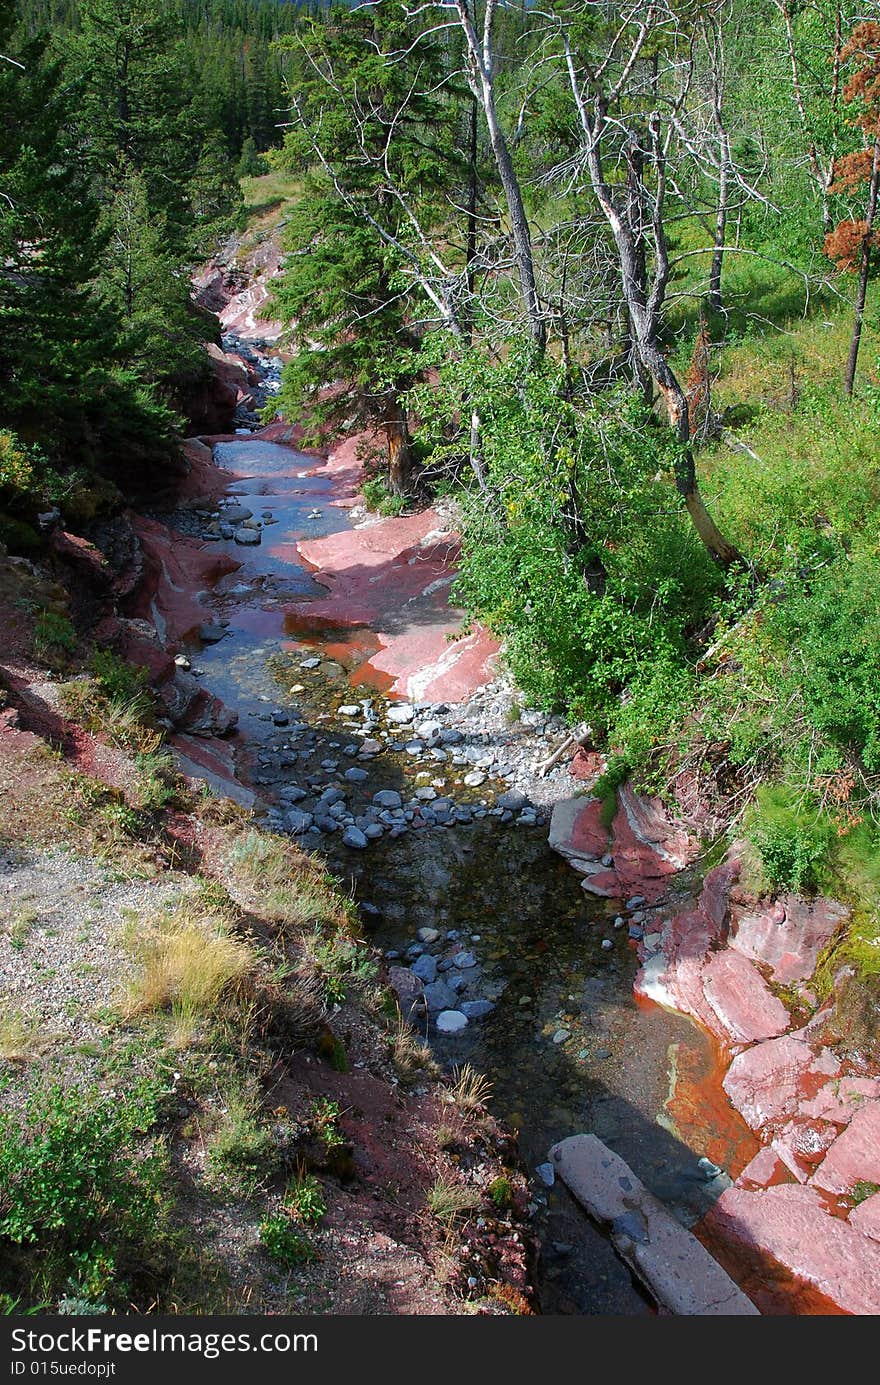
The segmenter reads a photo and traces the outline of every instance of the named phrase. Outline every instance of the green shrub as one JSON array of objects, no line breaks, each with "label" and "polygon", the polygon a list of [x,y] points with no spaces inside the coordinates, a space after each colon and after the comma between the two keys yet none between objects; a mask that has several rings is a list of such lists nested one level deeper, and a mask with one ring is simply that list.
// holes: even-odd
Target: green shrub
[{"label": "green shrub", "polygon": [[260,1122],[255,1097],[245,1089],[233,1088],[226,1096],[226,1107],[221,1124],[211,1141],[207,1161],[208,1183],[219,1193],[227,1197],[248,1199],[254,1197],[280,1166],[280,1156],[270,1130]]},{"label": "green shrub", "polygon": [[316,1251],[308,1233],[294,1223],[289,1216],[283,1213],[276,1213],[266,1218],[261,1224],[259,1233],[262,1246],[273,1259],[287,1266],[291,1266],[307,1263],[316,1259]]},{"label": "green shrub", "polygon": [[96,648],[91,655],[90,664],[91,670],[103,693],[110,699],[125,703],[130,703],[144,693],[147,680],[147,673],[143,668],[128,663],[117,656],[110,649]]},{"label": "green shrub", "polygon": [[497,1208],[501,1209],[509,1205],[513,1198],[513,1187],[509,1179],[502,1175],[493,1180],[488,1187],[489,1196]]},{"label": "green shrub", "polygon": [[58,662],[75,650],[77,638],[73,625],[67,617],[47,609],[40,612],[36,618],[34,632],[34,650],[38,657],[50,663]]},{"label": "green shrub", "polygon": [[300,1222],[310,1225],[318,1225],[326,1214],[327,1209],[320,1182],[314,1175],[303,1173],[290,1184],[284,1198],[284,1204],[289,1213]]},{"label": "green shrub", "polygon": [[0,1114],[0,1243],[30,1249],[27,1260],[35,1279],[50,1295],[71,1282],[81,1297],[125,1302],[127,1274],[136,1273],[146,1245],[160,1227],[166,1195],[167,1157],[163,1148],[146,1138],[156,1120],[160,1087],[143,1079],[128,1090],[106,1094],[96,1088],[76,1089],[56,1083],[38,1087],[27,1096],[23,1109]]},{"label": "green shrub", "polygon": [[819,888],[821,881],[828,878],[832,866],[831,853],[837,838],[833,823],[784,785],[763,786],[758,791],[755,804],[746,817],[746,833],[759,855],[763,872],[769,885],[773,888],[812,893]]}]

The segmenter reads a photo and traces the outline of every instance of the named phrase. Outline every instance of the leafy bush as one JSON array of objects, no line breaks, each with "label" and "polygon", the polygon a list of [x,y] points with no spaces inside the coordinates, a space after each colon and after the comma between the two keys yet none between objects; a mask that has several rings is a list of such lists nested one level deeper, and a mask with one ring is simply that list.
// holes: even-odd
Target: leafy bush
[{"label": "leafy bush", "polygon": [[318,1225],[326,1214],[327,1209],[320,1182],[314,1175],[303,1173],[290,1184],[284,1199],[284,1205],[291,1215],[299,1221],[311,1225]]},{"label": "leafy bush", "polygon": [[260,1227],[260,1241],[267,1253],[274,1259],[285,1265],[290,1266],[307,1263],[316,1258],[316,1251],[309,1236],[284,1213],[277,1213],[265,1218]]},{"label": "leafy bush", "polygon": [[20,1111],[0,1113],[0,1241],[19,1247],[31,1247],[32,1274],[51,1294],[70,1280],[82,1297],[125,1302],[125,1274],[135,1272],[145,1244],[157,1231],[163,1214],[167,1160],[164,1148],[145,1139],[156,1119],[160,1088],[156,1082],[141,1080],[127,1090],[107,1094],[93,1087],[79,1090],[56,1083],[32,1090]]},{"label": "leafy bush", "polygon": [[77,640],[76,633],[73,626],[67,617],[51,610],[47,609],[40,612],[35,621],[34,640],[34,650],[38,657],[50,663],[56,663],[62,660],[75,649]]},{"label": "leafy bush", "polygon": [[785,786],[762,786],[758,791],[755,805],[747,815],[746,826],[747,835],[758,852],[764,874],[771,887],[811,893],[817,890],[823,877],[827,875],[829,850],[836,837],[834,826],[827,818]]}]

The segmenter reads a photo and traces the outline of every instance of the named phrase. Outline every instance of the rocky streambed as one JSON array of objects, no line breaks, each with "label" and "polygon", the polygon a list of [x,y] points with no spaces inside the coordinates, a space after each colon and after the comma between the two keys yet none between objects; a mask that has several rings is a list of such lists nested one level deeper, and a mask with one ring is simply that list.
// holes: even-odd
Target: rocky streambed
[{"label": "rocky streambed", "polygon": [[[612,824],[584,790],[599,765],[595,754],[562,750],[569,732],[560,720],[524,706],[498,669],[496,644],[483,631],[467,629],[448,599],[458,552],[451,517],[438,509],[381,521],[365,513],[359,492],[363,438],[347,437],[322,458],[296,450],[296,430],[282,424],[256,429],[252,402],[242,402],[239,433],[189,446],[199,474],[186,503],[141,522],[147,574],[131,611],[151,623],[182,673],[228,714],[173,738],[184,770],[253,806],[265,826],[322,855],[356,898],[365,926],[383,952],[404,1014],[448,1068],[468,1062],[489,1077],[493,1112],[518,1134],[521,1156],[532,1177],[531,1215],[542,1245],[541,1298],[545,1313],[637,1314],[655,1311],[608,1236],[586,1219],[558,1178],[549,1151],[574,1134],[592,1131],[683,1226],[693,1226],[766,1313],[868,1311],[870,1265],[852,1284],[784,1247],[778,1208],[749,1207],[745,1232],[736,1224],[742,1191],[802,1196],[797,1216],[847,1224],[848,1206],[808,1205],[813,1166],[798,1150],[778,1158],[780,1132],[730,1095],[727,1067],[795,1025],[758,970],[742,977],[742,954],[726,962],[723,944],[732,928],[729,891],[701,893],[698,847],[651,805],[624,795]],[[825,1119],[826,1150],[855,1113],[850,1101],[842,1127]],[[260,374],[265,354],[229,340]]]}]

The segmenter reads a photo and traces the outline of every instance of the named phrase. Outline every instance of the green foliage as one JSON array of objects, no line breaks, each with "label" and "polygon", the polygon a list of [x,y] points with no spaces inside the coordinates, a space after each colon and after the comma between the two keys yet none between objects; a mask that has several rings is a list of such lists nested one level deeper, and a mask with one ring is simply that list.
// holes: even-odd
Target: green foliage
[{"label": "green foliage", "polygon": [[52,664],[61,661],[75,649],[77,641],[76,632],[69,618],[46,608],[37,615],[34,628],[34,650],[38,657]]},{"label": "green foliage", "polygon": [[326,1214],[327,1209],[320,1181],[313,1175],[303,1173],[290,1183],[284,1198],[284,1205],[289,1214],[298,1221],[307,1225],[317,1226]]},{"label": "green foliage", "polygon": [[745,823],[747,836],[758,852],[765,877],[771,888],[814,893],[827,873],[826,865],[829,849],[836,837],[834,826],[827,817],[784,785],[761,786]]},{"label": "green foliage", "polygon": [[279,1166],[279,1154],[269,1129],[262,1123],[253,1093],[243,1087],[234,1087],[227,1092],[225,1109],[220,1125],[211,1140],[207,1160],[208,1182],[216,1191],[229,1198],[253,1198]]},{"label": "green foliage", "polygon": [[362,985],[374,981],[378,973],[378,965],[361,942],[338,932],[328,936],[316,928],[306,941],[309,960],[324,984],[327,1003],[331,1005],[342,1004],[346,997],[348,985],[352,982]]},{"label": "green foliage", "polygon": [[405,496],[396,495],[391,493],[385,480],[381,477],[376,477],[364,482],[362,486],[362,492],[368,508],[380,514],[388,516],[396,516],[402,514],[407,507],[408,502]]},{"label": "green foliage", "polygon": [[501,1175],[492,1181],[487,1190],[492,1201],[498,1209],[503,1209],[511,1204],[513,1197],[513,1185],[507,1177]]},{"label": "green foliage", "polygon": [[308,1234],[284,1213],[276,1213],[266,1218],[261,1224],[259,1234],[262,1245],[271,1258],[288,1267],[305,1264],[317,1258],[317,1253]]},{"label": "green foliage", "polygon": [[70,1281],[80,1297],[125,1303],[125,1273],[130,1273],[145,1245],[159,1230],[165,1196],[166,1158],[163,1148],[145,1138],[155,1122],[161,1089],[158,1083],[141,1079],[126,1090],[107,1095],[96,1088],[77,1089],[55,1084],[39,1086],[29,1093],[22,1109],[0,1113],[0,1239],[10,1245],[32,1248],[32,1272],[51,1293]]},{"label": "green foliage", "polygon": [[318,1097],[313,1100],[308,1122],[329,1152],[344,1145],[345,1139],[338,1126],[341,1112],[338,1102],[326,1097]]}]

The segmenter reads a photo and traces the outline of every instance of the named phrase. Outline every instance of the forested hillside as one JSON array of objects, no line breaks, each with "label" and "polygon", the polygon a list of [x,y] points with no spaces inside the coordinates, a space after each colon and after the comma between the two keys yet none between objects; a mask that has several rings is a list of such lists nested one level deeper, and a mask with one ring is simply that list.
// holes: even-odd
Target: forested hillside
[{"label": "forested hillside", "polygon": [[870,897],[878,758],[877,333],[873,272],[880,151],[880,27],[837,0],[511,7],[459,3],[409,8],[389,2],[307,18],[280,44],[287,57],[292,122],[275,162],[304,179],[275,305],[297,348],[281,397],[289,416],[342,417],[355,402],[388,435],[390,506],[424,489],[453,490],[465,515],[461,597],[506,640],[507,657],[527,697],[586,720],[612,752],[611,780],[629,773],[716,822],[745,814],[769,882],[807,888],[848,860]]}]

